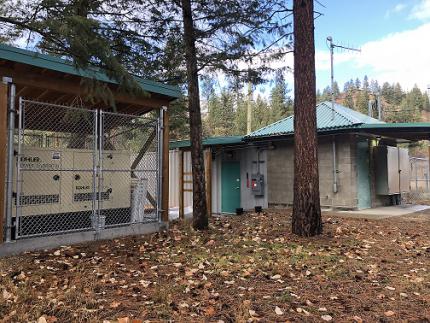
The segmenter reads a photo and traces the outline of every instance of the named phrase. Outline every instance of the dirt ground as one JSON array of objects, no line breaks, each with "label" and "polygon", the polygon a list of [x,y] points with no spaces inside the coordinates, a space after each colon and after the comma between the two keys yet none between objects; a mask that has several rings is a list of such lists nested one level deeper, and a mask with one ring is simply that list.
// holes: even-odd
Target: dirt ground
[{"label": "dirt ground", "polygon": [[211,219],[210,231],[202,233],[195,232],[186,225],[174,224],[168,232],[142,237],[133,237],[60,248],[51,251],[32,253],[0,260],[0,315],[4,322],[122,322],[157,322],[164,321],[187,322],[326,322],[430,322],[430,212],[399,218],[376,220],[347,219],[324,213],[324,235],[313,238],[299,238],[290,233],[290,210],[263,213]]}]

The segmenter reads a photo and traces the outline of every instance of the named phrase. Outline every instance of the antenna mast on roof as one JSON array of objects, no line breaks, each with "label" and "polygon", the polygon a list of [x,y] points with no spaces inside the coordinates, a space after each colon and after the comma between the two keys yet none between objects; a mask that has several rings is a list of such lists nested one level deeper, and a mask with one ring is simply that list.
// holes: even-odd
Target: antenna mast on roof
[{"label": "antenna mast on roof", "polygon": [[333,39],[330,35],[329,37],[328,35],[327,40],[329,44],[330,53],[331,71],[331,93],[332,113],[332,120],[334,120],[335,116],[334,100],[335,102],[334,94],[334,71],[333,64],[334,52],[334,48],[338,48],[351,51],[361,52],[361,49],[358,49],[335,44],[333,43]]}]

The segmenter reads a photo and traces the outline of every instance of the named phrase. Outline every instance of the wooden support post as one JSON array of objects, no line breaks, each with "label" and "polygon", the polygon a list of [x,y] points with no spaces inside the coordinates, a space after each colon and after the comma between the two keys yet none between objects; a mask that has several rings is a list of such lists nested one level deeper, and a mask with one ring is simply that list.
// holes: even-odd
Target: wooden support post
[{"label": "wooden support post", "polygon": [[6,194],[5,190],[6,182],[6,171],[7,149],[7,131],[8,109],[8,86],[4,83],[0,83],[0,245],[4,242],[4,226],[6,217],[5,214],[6,206],[5,200]]},{"label": "wooden support post", "polygon": [[212,189],[211,191],[212,185],[211,177],[212,173],[212,155],[211,148],[209,148],[205,150],[205,172],[206,192],[206,197],[208,213],[209,218],[212,214],[212,202],[211,204],[212,198],[211,200],[212,194]]},{"label": "wooden support post", "polygon": [[161,204],[162,212],[161,219],[164,223],[169,221],[169,115],[168,110],[164,109],[160,111],[163,113],[163,127],[162,132],[163,130],[162,157],[162,206]]},{"label": "wooden support post", "polygon": [[179,154],[178,158],[179,158],[178,164],[179,188],[179,198],[178,196],[179,202],[179,217],[181,220],[184,219],[184,168],[184,155],[182,150],[179,150]]}]

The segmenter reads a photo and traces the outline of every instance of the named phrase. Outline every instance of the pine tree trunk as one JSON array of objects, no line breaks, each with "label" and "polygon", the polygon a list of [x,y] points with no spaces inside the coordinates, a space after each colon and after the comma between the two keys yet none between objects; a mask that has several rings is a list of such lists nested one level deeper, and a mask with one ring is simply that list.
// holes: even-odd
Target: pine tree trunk
[{"label": "pine tree trunk", "polygon": [[193,183],[193,228],[199,230],[203,230],[208,228],[208,216],[205,187],[203,150],[202,143],[202,129],[198,75],[197,60],[194,29],[191,5],[191,0],[181,0],[183,17],[184,31],[184,37],[186,61],[190,122],[191,157],[192,161]]},{"label": "pine tree trunk", "polygon": [[292,232],[302,236],[314,236],[322,233],[322,226],[320,205],[318,163],[316,127],[316,90],[315,67],[314,25],[313,6],[313,0],[294,0],[293,8],[294,18],[294,134],[295,149],[294,154],[294,195],[292,225]]}]

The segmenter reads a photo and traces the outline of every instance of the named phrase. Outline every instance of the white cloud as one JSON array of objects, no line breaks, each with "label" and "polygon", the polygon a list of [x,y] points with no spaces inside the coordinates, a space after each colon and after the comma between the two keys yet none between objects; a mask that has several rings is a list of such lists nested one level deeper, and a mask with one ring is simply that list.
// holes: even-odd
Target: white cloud
[{"label": "white cloud", "polygon": [[405,10],[407,7],[407,5],[403,3],[398,3],[393,7],[386,11],[385,16],[385,18],[389,18],[392,14],[396,14],[401,12]]},{"label": "white cloud", "polygon": [[[415,29],[390,34],[380,39],[363,44],[361,48],[362,52],[358,55],[350,53],[341,53],[335,54],[335,69],[338,64],[343,63],[342,68],[348,68],[352,77],[361,76],[366,74],[371,78],[376,79],[380,82],[398,82],[405,88],[410,90],[416,83],[423,91],[429,83],[430,85],[430,44],[427,40],[430,33],[430,23],[426,23]],[[329,56],[328,51],[317,53],[317,69],[322,70],[329,69]]]},{"label": "white cloud", "polygon": [[414,19],[425,20],[430,19],[430,0],[421,0],[419,4],[413,6],[409,15],[409,19]]}]

